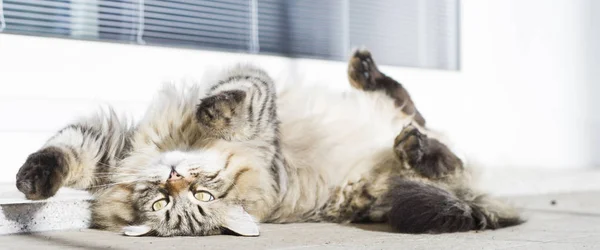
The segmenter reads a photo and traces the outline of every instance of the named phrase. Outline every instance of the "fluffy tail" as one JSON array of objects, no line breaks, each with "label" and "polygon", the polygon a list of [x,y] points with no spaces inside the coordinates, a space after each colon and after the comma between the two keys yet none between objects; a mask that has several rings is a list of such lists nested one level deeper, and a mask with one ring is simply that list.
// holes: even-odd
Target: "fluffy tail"
[{"label": "fluffy tail", "polygon": [[473,230],[494,229],[521,224],[523,221],[515,209],[496,200],[480,195],[474,195],[468,190],[462,190],[458,192],[451,192],[433,184],[412,180],[400,179],[394,181],[389,197],[392,207],[388,214],[388,222],[401,233],[440,233],[461,232]]}]

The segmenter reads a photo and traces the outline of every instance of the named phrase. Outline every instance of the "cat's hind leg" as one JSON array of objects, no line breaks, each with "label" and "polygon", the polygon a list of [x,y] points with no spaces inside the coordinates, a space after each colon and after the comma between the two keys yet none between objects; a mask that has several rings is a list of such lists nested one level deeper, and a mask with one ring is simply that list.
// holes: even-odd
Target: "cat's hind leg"
[{"label": "cat's hind leg", "polygon": [[51,137],[41,149],[31,154],[19,170],[16,176],[16,185],[19,191],[25,194],[26,198],[33,200],[45,199],[51,197],[63,186],[93,191],[98,187],[108,182],[111,170],[110,168],[115,166],[118,159],[122,158],[130,146],[130,127],[120,121],[112,111],[107,114],[98,114],[69,125],[64,128]]},{"label": "cat's hind leg", "polygon": [[447,187],[437,185],[426,181],[413,180],[402,178],[397,178],[390,181],[390,191],[384,199],[386,203],[391,205],[387,217],[391,226],[402,233],[440,233],[461,232],[473,230],[496,229],[521,224],[523,221],[515,209],[501,202],[482,195],[473,195],[470,190],[456,192]]},{"label": "cat's hind leg", "polygon": [[320,214],[323,220],[340,223],[351,222],[357,223],[372,222],[388,222],[397,232],[418,234],[427,233],[443,233],[462,232],[476,230],[495,229],[517,225],[523,222],[517,210],[501,201],[476,192],[469,188],[464,186],[434,181],[418,176],[398,175],[388,172],[393,167],[391,162],[383,162],[378,168],[358,181],[338,187],[329,201]]},{"label": "cat's hind leg", "polygon": [[379,70],[369,51],[365,50],[356,50],[349,61],[348,68],[348,76],[350,83],[354,88],[369,92],[376,91],[382,91],[394,101],[395,106],[399,108],[402,113],[413,117],[414,121],[424,128],[426,122],[424,118],[417,109],[411,97],[406,89],[399,82],[392,78],[387,76]]},{"label": "cat's hind leg", "polygon": [[379,70],[370,52],[366,50],[356,50],[349,62],[348,69],[348,75],[350,83],[353,87],[367,92],[378,91],[383,92],[393,101],[399,112],[412,117],[412,123],[404,127],[400,133],[395,139],[394,146],[394,151],[404,164],[424,176],[424,177],[438,179],[459,171],[463,169],[463,162],[443,143],[438,139],[433,137],[430,132],[425,127],[425,120],[421,114],[417,109],[411,97],[408,92],[399,82],[392,78],[387,76]]},{"label": "cat's hind leg", "polygon": [[[514,208],[499,201],[477,193],[470,188],[465,178],[464,163],[442,142],[433,136],[425,127],[425,120],[416,107],[407,90],[398,81],[381,73],[368,50],[357,50],[349,61],[348,72],[350,83],[354,88],[367,92],[384,92],[403,115],[412,116],[413,123],[405,126],[395,138],[393,150],[399,160],[384,166],[385,169],[402,167],[410,170],[402,176],[393,177],[386,182],[388,188],[385,195],[373,195],[365,196],[362,191],[353,197],[378,197],[366,213],[367,217],[375,221],[386,220],[400,232],[411,233],[435,233],[456,232],[483,229],[492,229],[516,225],[523,222]],[[410,175],[412,170],[417,175]]]}]

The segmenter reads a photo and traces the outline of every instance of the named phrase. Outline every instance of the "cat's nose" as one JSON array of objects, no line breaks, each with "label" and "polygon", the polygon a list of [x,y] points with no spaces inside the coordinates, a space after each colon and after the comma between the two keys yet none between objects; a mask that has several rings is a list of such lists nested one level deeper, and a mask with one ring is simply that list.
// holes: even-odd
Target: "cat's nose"
[{"label": "cat's nose", "polygon": [[170,173],[170,177],[169,175],[168,181],[174,181],[182,179],[183,177],[173,169],[172,170]]}]

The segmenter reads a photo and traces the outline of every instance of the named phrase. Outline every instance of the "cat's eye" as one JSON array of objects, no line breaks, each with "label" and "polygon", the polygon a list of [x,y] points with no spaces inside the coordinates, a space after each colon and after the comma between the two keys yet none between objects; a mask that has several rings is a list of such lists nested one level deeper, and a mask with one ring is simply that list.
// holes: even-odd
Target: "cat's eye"
[{"label": "cat's eye", "polygon": [[215,199],[213,195],[208,192],[204,191],[196,191],[194,194],[194,196],[197,200],[205,202],[211,201]]},{"label": "cat's eye", "polygon": [[166,207],[168,203],[166,199],[162,199],[153,203],[152,207],[153,211],[158,211]]}]

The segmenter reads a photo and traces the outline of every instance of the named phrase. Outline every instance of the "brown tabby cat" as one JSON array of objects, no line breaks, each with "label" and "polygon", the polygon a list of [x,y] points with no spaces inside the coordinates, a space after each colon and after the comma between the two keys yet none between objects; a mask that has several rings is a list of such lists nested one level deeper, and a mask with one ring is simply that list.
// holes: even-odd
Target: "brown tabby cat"
[{"label": "brown tabby cat", "polygon": [[380,72],[368,51],[360,50],[355,52],[349,63],[348,73],[351,85],[357,90],[347,93],[336,93],[299,86],[284,89],[276,95],[274,83],[264,71],[251,66],[238,66],[205,87],[198,85],[182,87],[166,86],[159,94],[141,121],[133,127],[124,123],[112,112],[89,117],[62,129],[38,151],[30,155],[17,174],[17,187],[29,199],[45,199],[52,196],[63,186],[91,191],[96,196],[92,212],[94,228],[119,231],[132,236],[212,235],[227,232],[248,236],[259,235],[258,223],[279,223],[327,221],[343,223],[356,222],[388,222],[401,233],[438,233],[500,228],[521,223],[518,213],[512,208],[475,191],[468,184],[468,174],[462,160],[426,128],[424,119],[401,84]]}]

